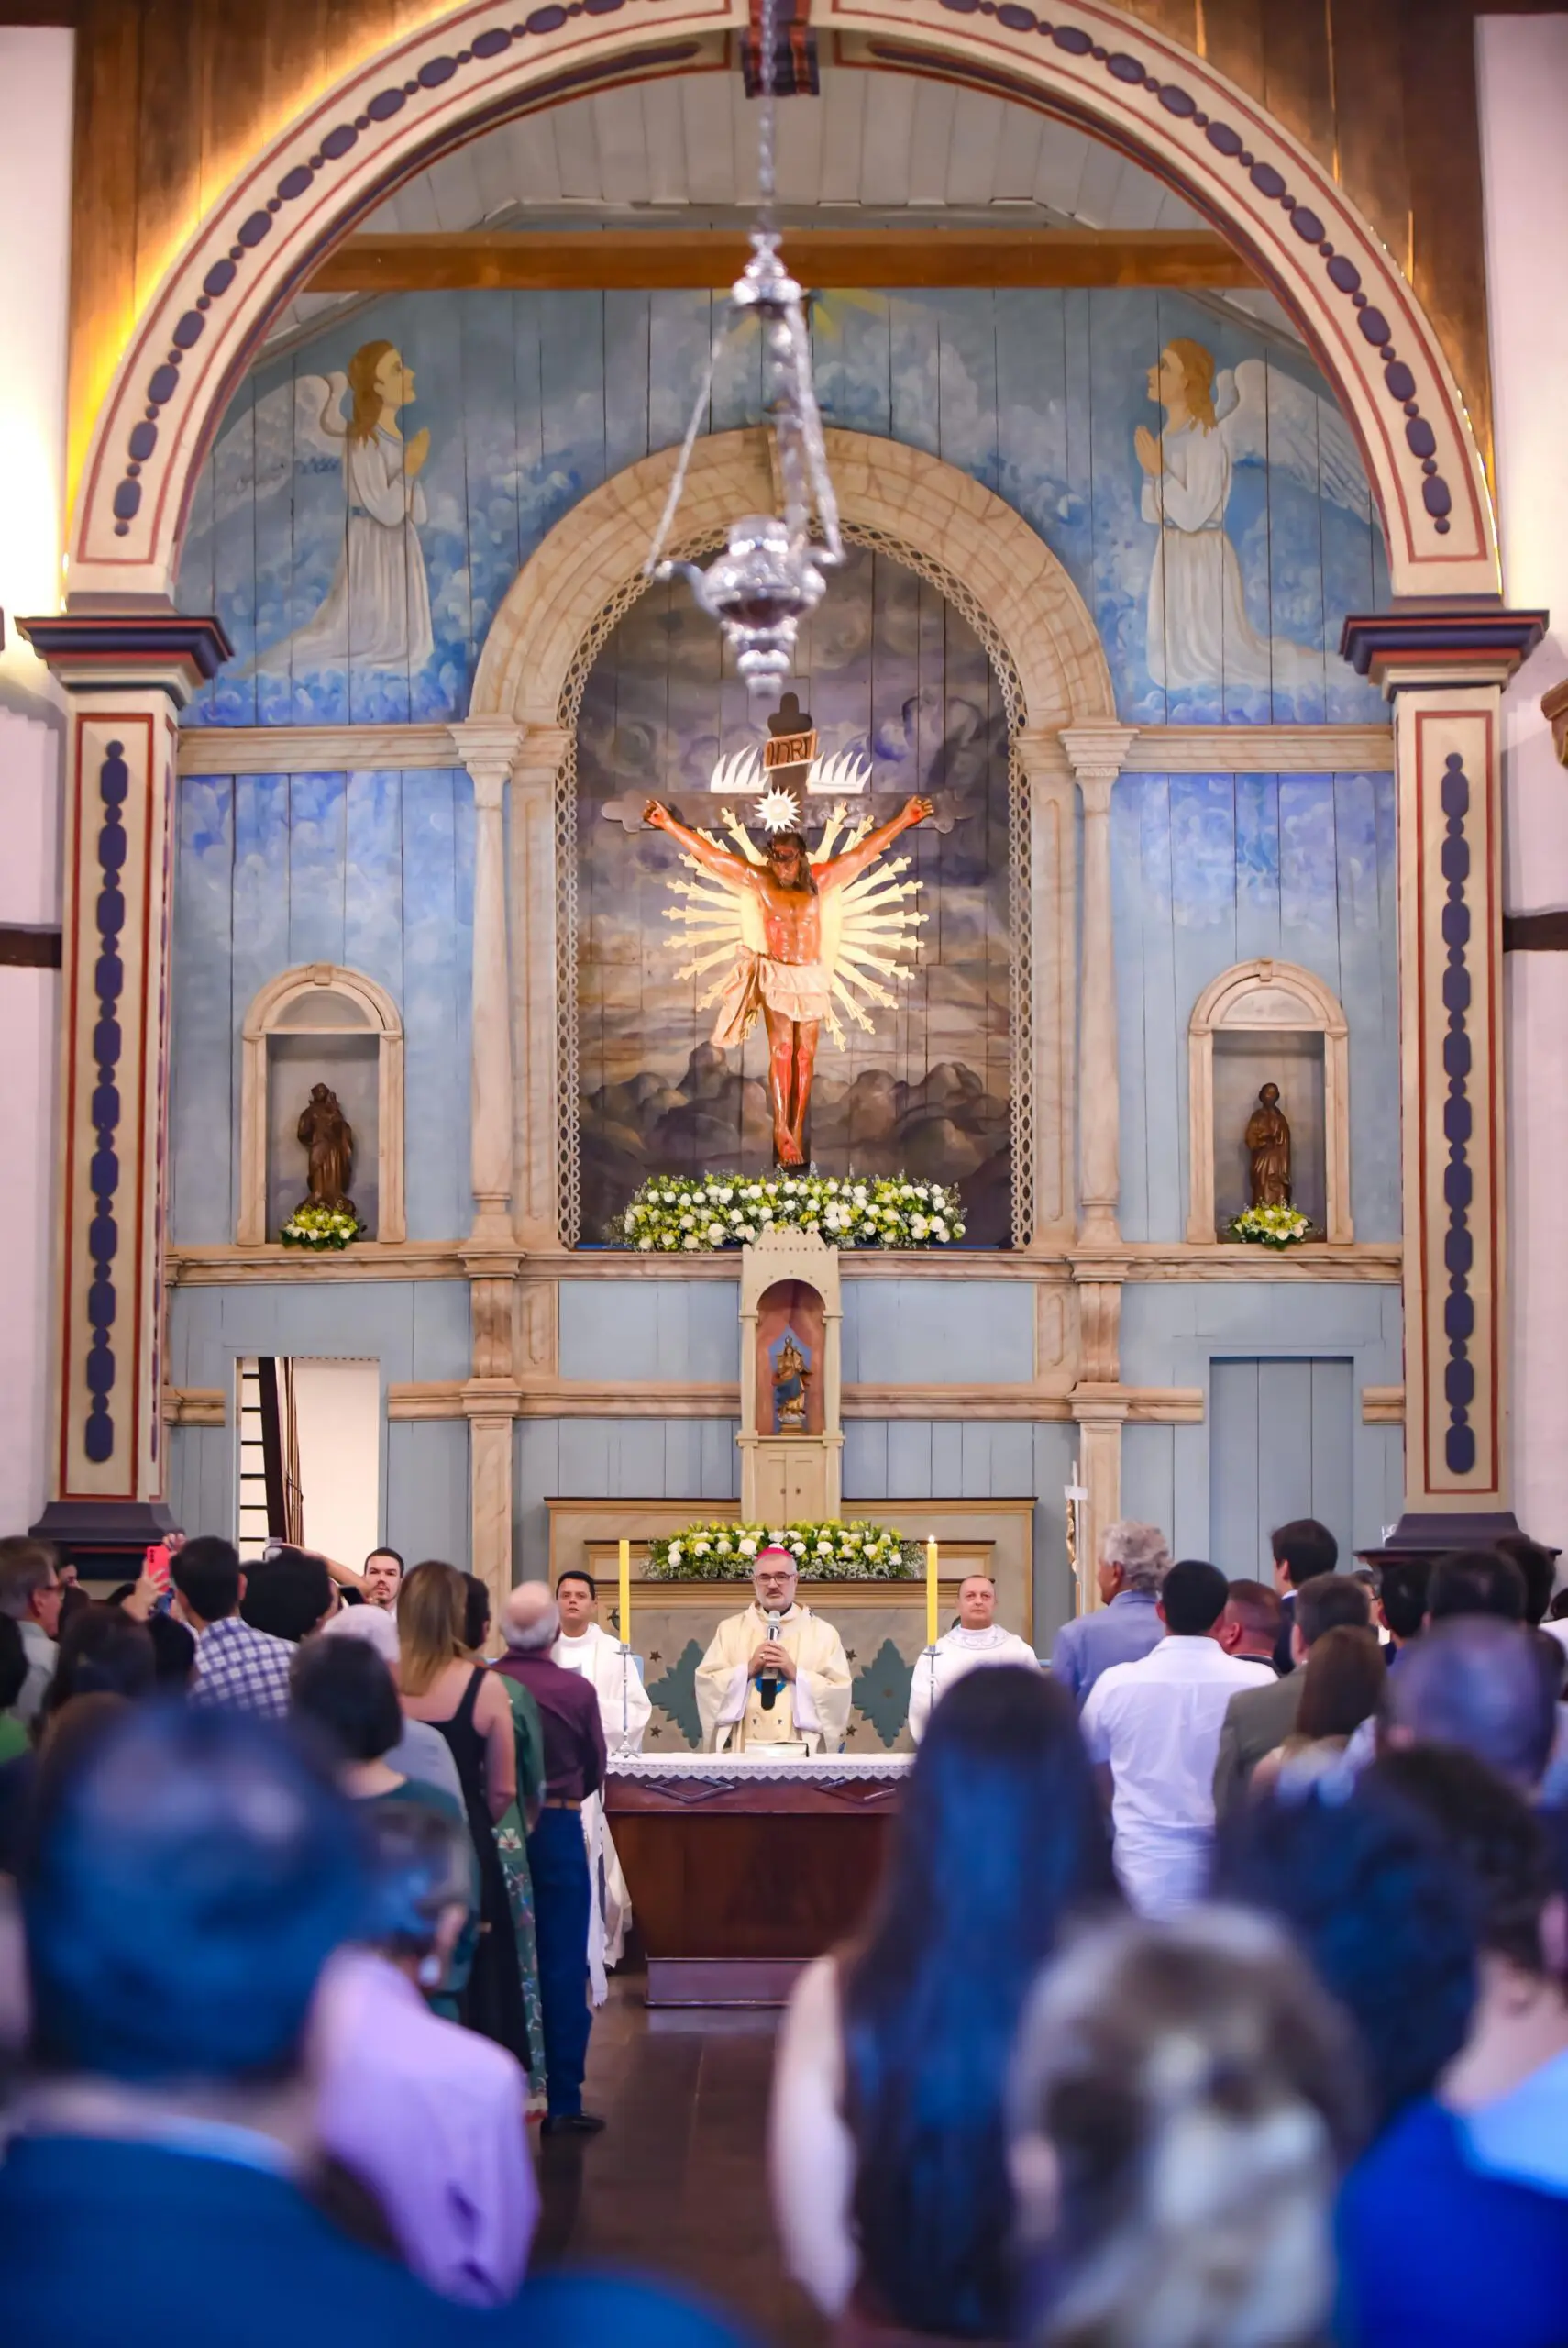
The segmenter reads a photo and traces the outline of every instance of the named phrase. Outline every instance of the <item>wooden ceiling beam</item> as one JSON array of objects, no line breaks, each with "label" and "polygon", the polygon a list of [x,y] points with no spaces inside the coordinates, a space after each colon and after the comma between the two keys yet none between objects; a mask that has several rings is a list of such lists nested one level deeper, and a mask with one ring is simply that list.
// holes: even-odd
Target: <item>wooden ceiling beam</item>
[{"label": "wooden ceiling beam", "polygon": [[[921,228],[808,228],[784,232],[783,257],[804,285],[898,289],[975,287],[1040,288],[1163,287],[1252,288],[1262,282],[1251,266],[1215,232],[1185,229],[1135,231],[946,227],[936,216]],[[708,290],[727,287],[740,272],[748,253],[745,233],[730,229],[616,228],[612,229],[479,231],[350,236],[315,271],[304,290],[315,294],[453,290]]]}]

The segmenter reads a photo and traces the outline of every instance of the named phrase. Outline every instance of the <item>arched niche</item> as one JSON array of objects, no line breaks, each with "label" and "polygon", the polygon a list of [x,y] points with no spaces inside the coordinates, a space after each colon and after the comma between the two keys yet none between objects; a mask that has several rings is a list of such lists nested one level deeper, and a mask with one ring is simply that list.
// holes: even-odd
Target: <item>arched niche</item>
[{"label": "arched niche", "polygon": [[403,1030],[392,996],[365,974],[342,966],[320,963],[295,967],[278,975],[258,992],[246,1015],[242,1032],[239,1244],[256,1246],[276,1237],[282,1223],[304,1194],[306,1173],[294,1130],[313,1084],[326,1081],[337,1093],[354,1135],[352,1188],[356,1205],[371,1238],[401,1242],[406,1235],[403,1188]]},{"label": "arched niche", "polygon": [[1348,1027],[1340,1001],[1321,980],[1302,967],[1268,957],[1232,966],[1215,979],[1199,996],[1189,1021],[1189,1243],[1212,1243],[1230,1218],[1248,1203],[1244,1128],[1262,1083],[1279,1084],[1282,1108],[1291,1124],[1293,1197],[1331,1243],[1350,1243],[1354,1236],[1350,1205]]},{"label": "arched niche", "polygon": [[[742,1517],[774,1523],[836,1517],[840,1510],[842,1473],[841,1363],[842,1313],[839,1252],[818,1235],[774,1225],[741,1250],[741,1420],[736,1440],[740,1454]],[[776,1430],[771,1394],[775,1357],[790,1329],[797,1333],[801,1352],[810,1356],[806,1427],[782,1432]]]}]

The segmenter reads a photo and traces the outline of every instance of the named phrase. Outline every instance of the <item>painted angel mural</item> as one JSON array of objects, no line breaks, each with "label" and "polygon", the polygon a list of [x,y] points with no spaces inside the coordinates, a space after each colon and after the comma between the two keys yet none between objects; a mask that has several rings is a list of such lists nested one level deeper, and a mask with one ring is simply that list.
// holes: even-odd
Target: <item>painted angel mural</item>
[{"label": "painted angel mural", "polygon": [[1147,594],[1147,639],[1149,669],[1171,689],[1253,685],[1290,691],[1322,681],[1323,648],[1258,635],[1247,615],[1239,560],[1225,523],[1235,468],[1248,460],[1268,464],[1354,515],[1365,514],[1367,493],[1355,443],[1336,407],[1291,378],[1254,358],[1217,372],[1213,354],[1192,338],[1175,338],[1147,376],[1149,395],[1165,413],[1161,431],[1138,426],[1134,445],[1143,476],[1141,515],[1161,533]]},{"label": "painted angel mural", "polygon": [[363,666],[414,670],[423,668],[434,650],[429,583],[417,526],[428,518],[420,475],[430,450],[427,426],[404,440],[397,417],[415,397],[414,374],[392,342],[374,339],[355,350],[346,373],[298,378],[293,387],[295,438],[339,456],[346,498],[342,541],[333,576],[319,607],[303,626],[258,654],[251,666],[259,672]]}]

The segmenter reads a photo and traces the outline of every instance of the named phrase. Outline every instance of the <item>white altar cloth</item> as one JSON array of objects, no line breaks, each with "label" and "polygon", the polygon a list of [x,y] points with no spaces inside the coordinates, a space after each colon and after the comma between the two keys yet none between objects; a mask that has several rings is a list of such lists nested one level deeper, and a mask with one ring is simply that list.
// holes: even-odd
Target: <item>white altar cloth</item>
[{"label": "white altar cloth", "polygon": [[885,1755],[817,1755],[785,1760],[767,1757],[763,1747],[755,1759],[745,1754],[649,1753],[633,1756],[611,1755],[608,1767],[610,1779],[646,1783],[670,1780],[722,1785],[789,1782],[829,1786],[856,1781],[892,1781],[906,1773],[914,1757],[911,1754],[890,1752]]}]

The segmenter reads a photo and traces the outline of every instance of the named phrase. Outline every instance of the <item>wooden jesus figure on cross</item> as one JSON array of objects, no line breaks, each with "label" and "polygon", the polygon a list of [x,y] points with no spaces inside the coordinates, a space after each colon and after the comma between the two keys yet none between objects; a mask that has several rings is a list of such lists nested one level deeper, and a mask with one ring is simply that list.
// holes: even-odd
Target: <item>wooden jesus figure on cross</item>
[{"label": "wooden jesus figure on cross", "polygon": [[812,865],[802,832],[795,827],[771,832],[765,863],[756,866],[680,823],[661,802],[648,800],[644,821],[668,833],[695,862],[735,893],[752,896],[760,911],[764,950],[739,949],[734,972],[719,1000],[719,1014],[711,1041],[723,1050],[742,1044],[761,1012],[769,1042],[768,1084],[776,1161],[786,1168],[804,1165],[806,1124],[820,1026],[830,1007],[832,974],[823,958],[821,900],[857,879],[907,830],[933,814],[931,799],[911,796],[897,815],[843,853]]}]

